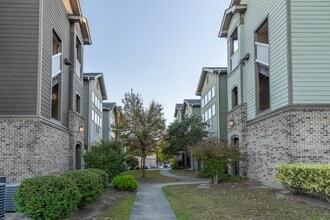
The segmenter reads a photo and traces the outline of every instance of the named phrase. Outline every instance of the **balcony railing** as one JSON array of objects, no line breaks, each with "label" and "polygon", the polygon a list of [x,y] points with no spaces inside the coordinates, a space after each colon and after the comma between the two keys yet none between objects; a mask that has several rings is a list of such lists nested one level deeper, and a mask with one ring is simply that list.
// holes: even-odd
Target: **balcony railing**
[{"label": "balcony railing", "polygon": [[80,79],[81,76],[81,64],[78,59],[76,59],[75,66],[75,72]]},{"label": "balcony railing", "polygon": [[255,41],[257,51],[257,55],[256,62],[260,63],[261,64],[269,66],[269,45],[264,43],[256,42]]},{"label": "balcony railing", "polygon": [[59,53],[52,56],[52,76],[54,76],[60,73],[61,73],[61,53]]},{"label": "balcony railing", "polygon": [[239,53],[238,51],[240,50],[236,50],[232,56],[231,57],[231,71],[233,71],[239,64]]}]

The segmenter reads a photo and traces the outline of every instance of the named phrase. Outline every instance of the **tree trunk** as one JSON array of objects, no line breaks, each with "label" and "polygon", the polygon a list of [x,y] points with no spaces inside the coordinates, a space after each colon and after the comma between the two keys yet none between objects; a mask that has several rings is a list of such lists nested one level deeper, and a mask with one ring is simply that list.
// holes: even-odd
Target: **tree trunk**
[{"label": "tree trunk", "polygon": [[218,174],[214,174],[214,184],[218,184],[219,180],[219,175]]},{"label": "tree trunk", "polygon": [[142,165],[143,163],[142,168],[142,178],[145,178],[145,160],[146,156],[145,151],[145,147],[142,151]]}]

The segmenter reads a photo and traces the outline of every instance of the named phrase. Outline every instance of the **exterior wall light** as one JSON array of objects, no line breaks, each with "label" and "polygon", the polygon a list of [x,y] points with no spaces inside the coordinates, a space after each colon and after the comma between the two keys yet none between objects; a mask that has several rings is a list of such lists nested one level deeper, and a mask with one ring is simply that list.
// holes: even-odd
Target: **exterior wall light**
[{"label": "exterior wall light", "polygon": [[79,132],[82,132],[80,133],[84,132],[84,128],[83,125],[79,125]]},{"label": "exterior wall light", "polygon": [[230,119],[228,123],[228,126],[232,128],[234,125],[234,119]]}]

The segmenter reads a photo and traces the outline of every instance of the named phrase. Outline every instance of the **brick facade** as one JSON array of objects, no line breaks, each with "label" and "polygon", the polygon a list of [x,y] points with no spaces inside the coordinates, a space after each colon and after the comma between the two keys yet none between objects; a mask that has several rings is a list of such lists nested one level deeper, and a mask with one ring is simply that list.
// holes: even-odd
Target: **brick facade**
[{"label": "brick facade", "polygon": [[10,119],[0,119],[1,140],[0,145],[0,176],[7,176],[7,182],[19,181],[25,178],[38,175],[57,174],[65,170],[72,169],[74,168],[75,156],[75,150],[72,143],[79,140],[83,140],[83,136],[75,134],[70,135],[69,130],[65,128],[49,122],[43,119],[37,118],[21,118],[23,119],[14,118]]},{"label": "brick facade", "polygon": [[[241,150],[246,159],[240,165],[240,173],[271,187],[280,187],[275,178],[275,165],[279,163],[306,162],[330,162],[330,141],[329,137],[330,131],[330,108],[304,107],[289,107],[251,121],[244,123],[246,116],[245,104],[231,111],[228,115],[228,121],[234,119],[234,125],[228,128],[228,139],[235,135],[239,138]],[[245,171],[245,164],[247,169]]]}]

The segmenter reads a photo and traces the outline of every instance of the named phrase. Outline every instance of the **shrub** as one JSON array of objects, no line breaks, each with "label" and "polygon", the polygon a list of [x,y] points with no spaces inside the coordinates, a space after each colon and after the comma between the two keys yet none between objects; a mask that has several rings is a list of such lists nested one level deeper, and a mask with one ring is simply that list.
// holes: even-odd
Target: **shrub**
[{"label": "shrub", "polygon": [[123,145],[119,142],[109,141],[111,142],[106,142],[102,142],[97,144],[91,147],[90,151],[86,152],[83,157],[85,162],[85,168],[94,168],[104,170],[109,176],[109,182],[116,176],[125,171],[126,171],[126,167],[125,163],[126,153],[122,150],[124,149]]},{"label": "shrub", "polygon": [[139,164],[139,163],[138,159],[132,156],[128,156],[126,159],[126,163],[129,169],[130,170],[134,170]]},{"label": "shrub", "polygon": [[308,191],[321,193],[325,195],[329,200],[330,196],[330,164],[314,164],[298,163],[293,164],[281,164],[276,166],[276,177],[279,182],[290,189],[292,189],[296,192]]},{"label": "shrub", "polygon": [[101,183],[103,187],[104,191],[105,190],[109,188],[109,177],[107,173],[103,170],[92,168],[88,168],[90,169],[86,169],[97,174],[100,176],[101,176],[102,181]]},{"label": "shrub", "polygon": [[124,175],[120,176],[116,176],[113,180],[113,185],[116,190],[136,190],[138,186],[138,184],[134,177],[131,175]]},{"label": "shrub", "polygon": [[67,178],[54,176],[40,176],[23,180],[17,190],[14,198],[16,206],[16,210],[22,213],[28,217],[34,219],[63,219],[70,216],[76,209],[81,197],[80,193],[75,182]]},{"label": "shrub", "polygon": [[185,169],[187,168],[183,166],[181,161],[180,160],[176,160],[171,164],[171,168],[174,170],[178,170]]},{"label": "shrub", "polygon": [[93,201],[97,199],[102,193],[103,186],[102,184],[102,180],[101,176],[95,173],[88,170],[72,170],[66,171],[61,175],[68,178],[76,182],[78,188],[81,195],[81,199],[77,206],[80,207],[80,208]]},{"label": "shrub", "polygon": [[203,171],[206,175],[211,174],[213,175],[214,183],[218,184],[219,181],[228,177],[228,162],[233,161],[239,161],[241,158],[240,152],[238,146],[229,146],[224,143],[220,142],[216,140],[208,139],[210,140],[204,140],[198,143],[194,147],[194,156],[199,160],[203,160],[203,167],[204,171]]},{"label": "shrub", "polygon": [[136,169],[134,170],[140,170],[140,167],[138,166],[134,168]]}]

